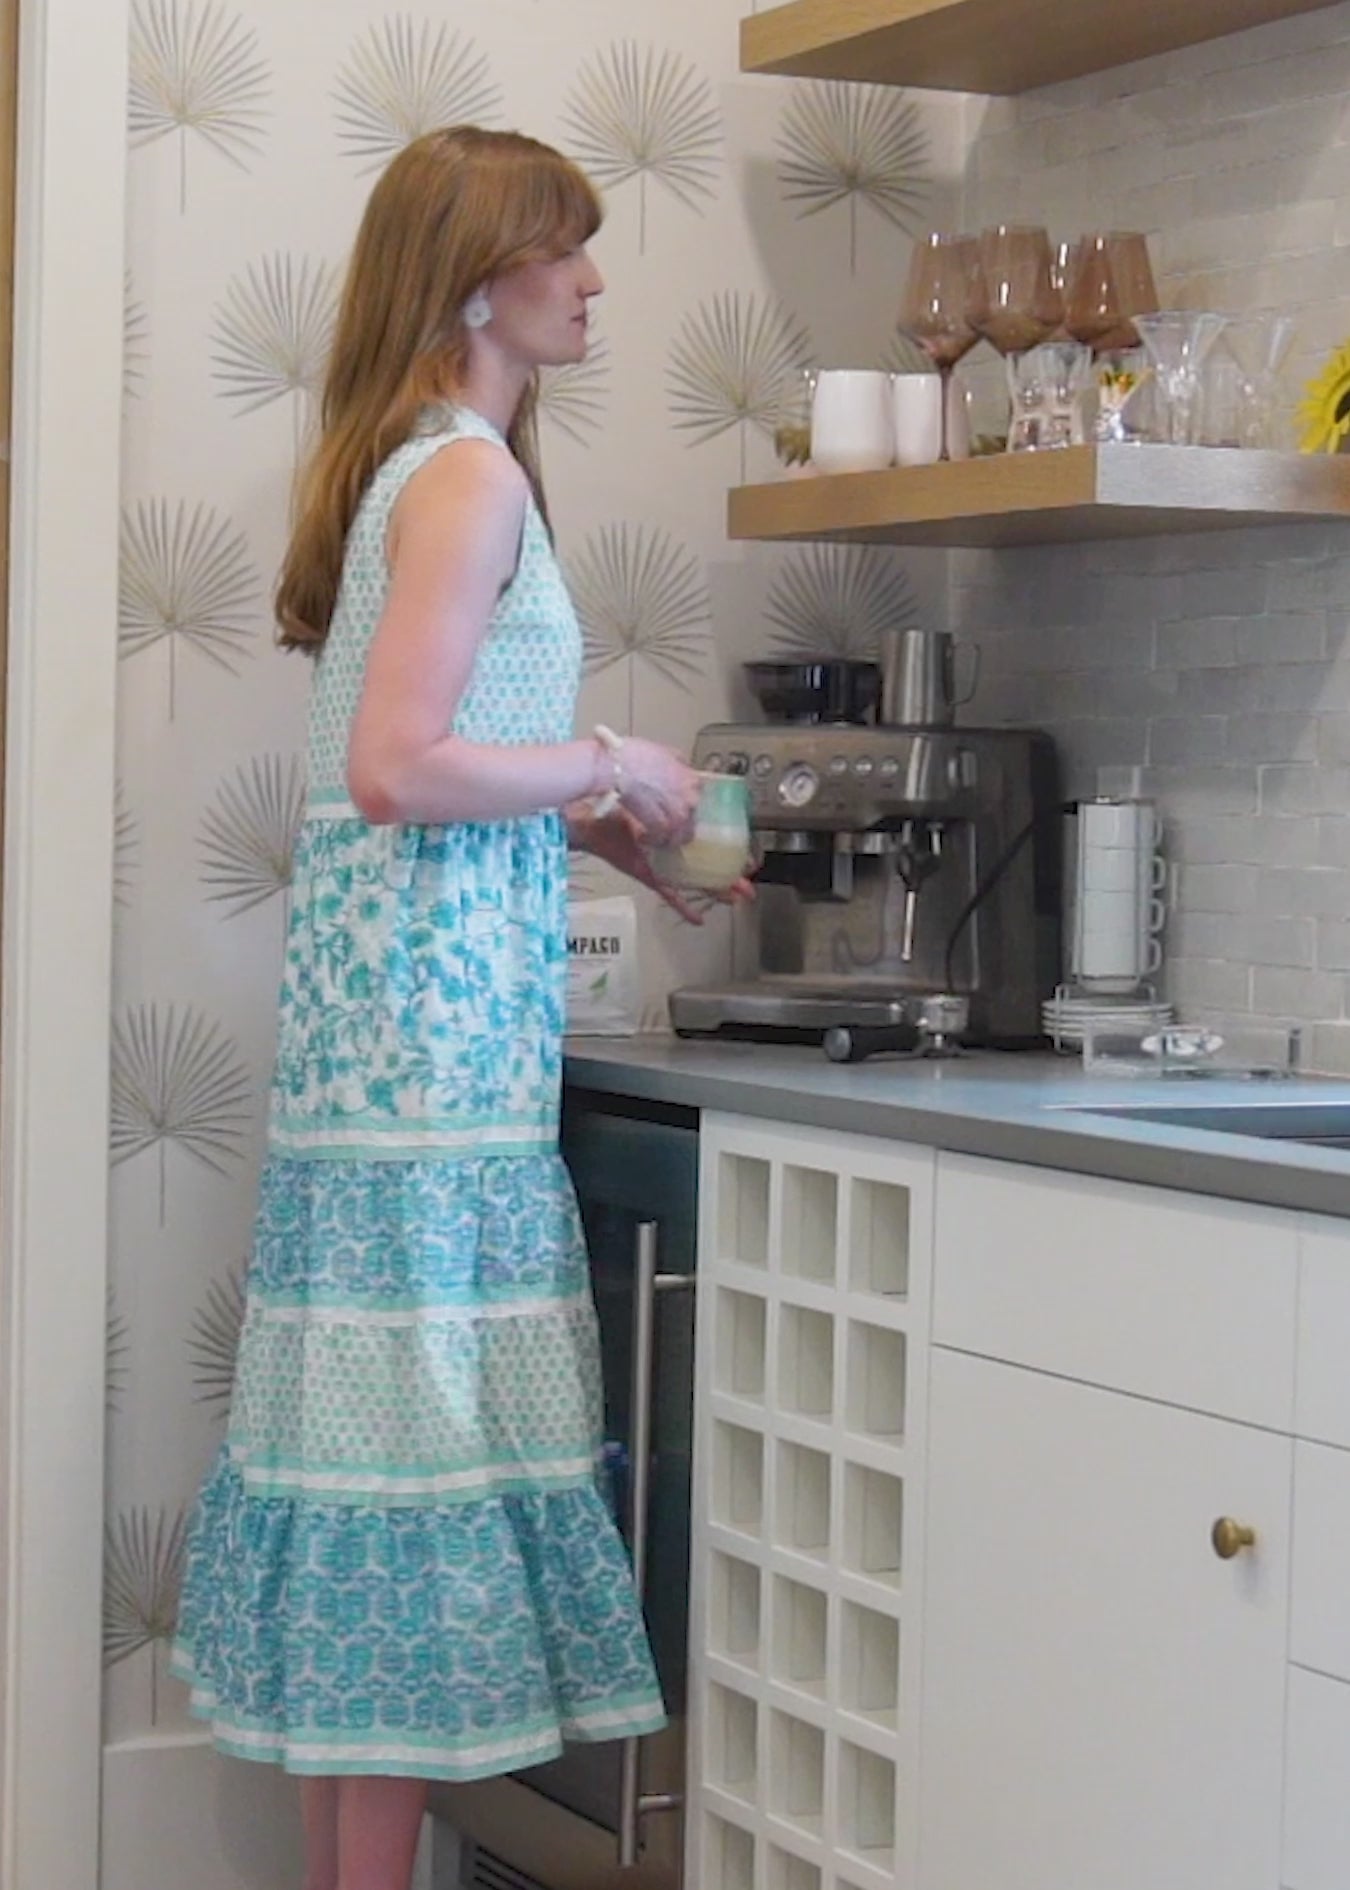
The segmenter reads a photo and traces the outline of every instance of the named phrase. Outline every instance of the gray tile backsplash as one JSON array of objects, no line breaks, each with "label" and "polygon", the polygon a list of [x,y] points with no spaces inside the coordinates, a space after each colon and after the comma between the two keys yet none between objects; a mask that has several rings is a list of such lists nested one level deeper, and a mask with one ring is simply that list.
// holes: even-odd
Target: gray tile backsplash
[{"label": "gray tile backsplash", "polygon": [[[991,723],[1040,723],[1059,741],[1069,796],[1137,787],[1160,802],[1172,865],[1166,988],[1189,1016],[1301,1023],[1308,1067],[1350,1075],[1350,522],[1099,545],[951,555],[951,627],[983,649],[976,711]],[[975,229],[998,219],[1044,222],[1059,236],[1094,227],[1150,229],[1164,305],[1292,311],[1300,326],[1285,385],[1291,417],[1301,387],[1350,332],[1350,3],[1017,100],[975,101],[964,222]],[[986,351],[971,364],[977,403],[993,399],[997,372]]]}]

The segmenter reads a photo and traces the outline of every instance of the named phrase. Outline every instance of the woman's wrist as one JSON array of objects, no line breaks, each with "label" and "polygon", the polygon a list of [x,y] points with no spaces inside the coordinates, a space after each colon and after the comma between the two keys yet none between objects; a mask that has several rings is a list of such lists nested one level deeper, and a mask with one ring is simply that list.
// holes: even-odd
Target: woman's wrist
[{"label": "woman's wrist", "polygon": [[611,811],[621,800],[625,784],[622,756],[623,740],[604,724],[597,724],[592,734],[598,760],[594,777],[595,813],[600,816]]}]

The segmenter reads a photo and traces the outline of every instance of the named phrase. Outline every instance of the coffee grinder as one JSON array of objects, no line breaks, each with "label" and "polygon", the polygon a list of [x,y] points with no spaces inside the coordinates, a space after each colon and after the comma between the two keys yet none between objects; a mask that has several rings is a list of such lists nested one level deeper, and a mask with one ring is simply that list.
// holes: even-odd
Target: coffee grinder
[{"label": "coffee grinder", "polygon": [[[958,727],[955,646],[947,634],[897,630],[887,635],[879,678],[879,714],[868,720],[868,688],[833,687],[834,708],[799,702],[797,714],[778,721],[706,726],[694,742],[694,766],[745,775],[758,860],[753,974],[729,985],[678,989],[669,1000],[672,1025],[681,1036],[726,1035],[764,1040],[821,1042],[834,1058],[851,1061],[880,1049],[948,1049],[955,1043],[1014,1048],[1042,1043],[1041,1005],[1059,979],[1061,886],[1060,797],[1056,759],[1049,737],[1039,731]],[[764,700],[774,665],[751,665],[751,685]]]}]

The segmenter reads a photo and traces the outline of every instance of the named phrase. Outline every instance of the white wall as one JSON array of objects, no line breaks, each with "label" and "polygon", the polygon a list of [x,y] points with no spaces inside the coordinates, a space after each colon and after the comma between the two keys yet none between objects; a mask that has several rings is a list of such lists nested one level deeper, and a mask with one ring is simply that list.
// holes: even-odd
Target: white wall
[{"label": "white wall", "polygon": [[124,11],[118,0],[25,0],[20,22],[13,445],[5,737],[3,1013],[0,1017],[0,1545],[0,1883],[4,1890],[94,1890],[98,1837],[98,1596],[103,1457],[101,1393],[106,1236],[107,1030],[117,452],[122,246]]}]

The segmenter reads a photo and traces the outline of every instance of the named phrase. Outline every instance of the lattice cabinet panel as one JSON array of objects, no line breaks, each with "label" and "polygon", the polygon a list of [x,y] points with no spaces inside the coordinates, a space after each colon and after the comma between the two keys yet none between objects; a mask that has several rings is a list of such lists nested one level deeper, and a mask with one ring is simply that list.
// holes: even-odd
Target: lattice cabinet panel
[{"label": "lattice cabinet panel", "polygon": [[691,1655],[691,1748],[686,1890],[911,1890],[914,1885],[923,1457],[935,1157],[930,1149],[710,1115],[703,1122]]}]

